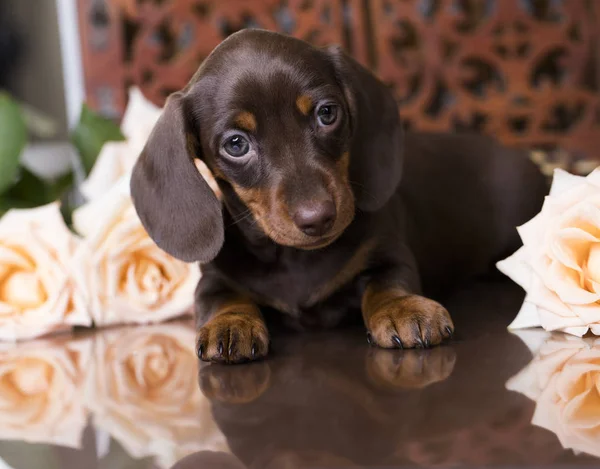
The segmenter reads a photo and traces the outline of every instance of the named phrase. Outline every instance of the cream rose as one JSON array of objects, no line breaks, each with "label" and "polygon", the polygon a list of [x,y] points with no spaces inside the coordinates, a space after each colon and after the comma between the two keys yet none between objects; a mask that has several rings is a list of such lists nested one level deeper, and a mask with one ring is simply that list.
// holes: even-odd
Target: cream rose
[{"label": "cream rose", "polygon": [[85,237],[75,254],[74,269],[77,280],[85,294],[94,323],[99,326],[121,323],[135,323],[139,324],[163,321],[190,312],[194,299],[194,292],[200,277],[199,264],[186,264],[170,256],[156,246],[144,229],[135,211],[129,192],[129,178],[125,177],[106,194],[77,209],[72,216],[75,229]]},{"label": "cream rose", "polygon": [[[130,172],[143,149],[153,128],[161,114],[162,110],[146,99],[138,88],[134,87],[130,89],[128,105],[123,117],[121,128],[125,141],[117,142],[109,142],[104,145],[88,178],[80,187],[81,191],[88,200],[92,200],[106,193],[117,181]],[[216,194],[220,194],[218,187],[211,173],[201,160],[195,159],[196,165],[201,174]]]},{"label": "cream rose", "polygon": [[543,344],[530,364],[507,382],[506,387],[510,390],[520,392],[537,403],[532,420],[532,424],[546,429],[556,434],[563,447],[578,452],[583,452],[600,457],[600,339],[584,339],[568,336],[557,337],[553,335]]},{"label": "cream rose", "polygon": [[518,229],[523,245],[515,254],[497,264],[498,269],[519,284],[527,293],[523,306],[510,327],[515,329],[540,326],[549,331],[558,330],[582,337],[589,330],[600,336],[600,167],[586,177],[574,176],[556,169],[550,194],[546,199],[540,214]]},{"label": "cream rose", "polygon": [[60,213],[59,205],[57,203],[29,210],[10,210],[0,220],[0,340],[11,341],[34,338],[53,332],[70,329],[74,325],[88,326],[92,323],[81,293],[71,278],[71,259],[79,241],[67,228]]},{"label": "cream rose", "polygon": [[105,331],[97,336],[94,371],[89,377],[85,391],[88,405],[93,414],[95,427],[108,433],[122,445],[133,458],[154,457],[159,467],[167,469],[180,459],[200,450],[228,451],[227,442],[212,418],[209,400],[202,395],[198,386],[197,359],[194,351],[195,331],[191,324],[171,323],[160,325]]},{"label": "cream rose", "polygon": [[0,423],[0,440],[18,440],[34,443],[45,443],[76,448],[80,446],[82,433],[87,423],[87,413],[82,398],[81,388],[85,380],[85,374],[89,368],[91,343],[90,339],[71,340],[62,338],[53,340],[41,340],[18,345],[10,344],[0,344]]}]

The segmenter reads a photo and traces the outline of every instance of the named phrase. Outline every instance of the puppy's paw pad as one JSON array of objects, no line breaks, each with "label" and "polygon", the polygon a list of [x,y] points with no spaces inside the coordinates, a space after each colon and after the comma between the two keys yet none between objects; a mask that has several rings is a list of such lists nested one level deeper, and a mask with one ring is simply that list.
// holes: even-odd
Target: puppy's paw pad
[{"label": "puppy's paw pad", "polygon": [[244,313],[228,312],[215,317],[203,326],[198,333],[197,346],[198,357],[204,361],[219,363],[241,363],[259,359],[267,355],[269,342],[267,329],[262,319]]},{"label": "puppy's paw pad", "polygon": [[454,326],[447,310],[437,302],[417,295],[413,295],[395,299],[386,303],[370,317],[367,326],[373,342],[378,345],[385,348],[426,348],[439,344],[444,340],[450,338],[454,332]]}]

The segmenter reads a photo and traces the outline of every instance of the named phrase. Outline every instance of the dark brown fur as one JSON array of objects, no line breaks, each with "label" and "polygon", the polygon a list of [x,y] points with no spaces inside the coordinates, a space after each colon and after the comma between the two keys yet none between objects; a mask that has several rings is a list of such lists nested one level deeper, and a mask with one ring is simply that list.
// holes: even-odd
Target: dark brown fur
[{"label": "dark brown fur", "polygon": [[[544,179],[524,152],[503,148],[489,138],[473,135],[403,134],[394,97],[379,80],[337,48],[317,49],[299,40],[266,31],[248,30],[232,35],[211,53],[185,89],[172,95],[133,172],[131,186],[135,206],[146,229],[161,248],[180,259],[203,263],[203,277],[196,292],[201,359],[233,363],[265,355],[269,339],[261,311],[276,307],[287,322],[301,328],[334,326],[345,318],[363,316],[371,342],[383,347],[416,347],[434,345],[451,336],[454,327],[446,308],[422,295],[424,291],[439,291],[470,277],[489,272],[494,262],[512,251],[518,243],[515,227],[533,216],[540,207],[546,189]],[[294,220],[299,208],[328,199],[336,212],[330,228],[319,236],[307,234]],[[223,140],[233,132],[245,135],[253,150],[243,164],[223,153]],[[222,206],[194,168],[193,158],[201,158],[216,176],[223,195]],[[338,119],[326,126],[318,124],[317,111],[324,102],[335,105]]]}]

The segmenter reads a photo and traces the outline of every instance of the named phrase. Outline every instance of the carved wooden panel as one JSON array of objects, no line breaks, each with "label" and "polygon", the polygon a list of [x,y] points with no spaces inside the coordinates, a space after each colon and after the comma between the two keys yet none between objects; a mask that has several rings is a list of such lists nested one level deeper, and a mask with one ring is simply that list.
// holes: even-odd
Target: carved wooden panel
[{"label": "carved wooden panel", "polygon": [[459,129],[472,129],[498,136],[506,143],[545,148],[564,147],[575,153],[592,153],[600,143],[600,107],[597,68],[598,24],[599,2],[580,0],[444,0],[406,1],[372,0],[372,22],[378,26],[375,41],[378,75],[394,87],[404,118],[415,128],[436,130]]},{"label": "carved wooden panel", "polygon": [[79,11],[84,54],[84,66],[88,98],[93,106],[106,114],[118,116],[123,112],[126,98],[126,88],[133,83],[139,86],[148,98],[160,106],[168,94],[183,87],[203,60],[215,46],[230,34],[243,28],[256,27],[278,31],[298,37],[317,45],[336,44],[348,45],[345,39],[344,18],[357,2],[344,2],[339,0],[92,0],[79,0]]},{"label": "carved wooden panel", "polygon": [[[405,122],[410,128],[432,130],[474,130],[494,135],[508,144],[542,149],[567,150],[569,165],[586,156],[594,156],[596,147],[600,145],[600,104],[598,64],[600,29],[600,2],[595,0],[78,0],[87,96],[92,106],[109,116],[120,117],[126,104],[126,89],[132,84],[137,84],[148,98],[160,105],[169,93],[182,87],[211,50],[228,35],[241,28],[260,27],[279,31],[296,36],[318,45],[338,43],[392,86]],[[550,157],[563,161],[564,152]]]}]

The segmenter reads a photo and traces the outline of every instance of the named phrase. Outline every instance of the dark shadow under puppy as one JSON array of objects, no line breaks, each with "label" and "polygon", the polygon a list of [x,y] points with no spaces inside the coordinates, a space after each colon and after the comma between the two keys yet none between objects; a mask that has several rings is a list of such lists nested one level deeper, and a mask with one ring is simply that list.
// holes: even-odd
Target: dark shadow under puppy
[{"label": "dark shadow under puppy", "polygon": [[[538,212],[546,191],[545,180],[524,152],[503,148],[488,137],[444,134],[403,134],[394,96],[380,80],[338,48],[318,49],[297,39],[266,31],[246,30],[229,37],[211,53],[185,89],[172,95],[132,173],[131,190],[135,206],[147,231],[161,248],[182,260],[202,262],[203,276],[197,290],[198,352],[201,360],[234,364],[266,356],[270,341],[263,314],[266,308],[277,311],[290,324],[300,329],[335,326],[350,315],[362,317],[369,342],[384,348],[428,348],[452,337],[455,326],[446,308],[422,292],[444,290],[458,282],[490,270],[493,263],[517,247],[516,227]],[[215,176],[223,195],[222,205],[195,168],[193,158],[201,158]]]}]

